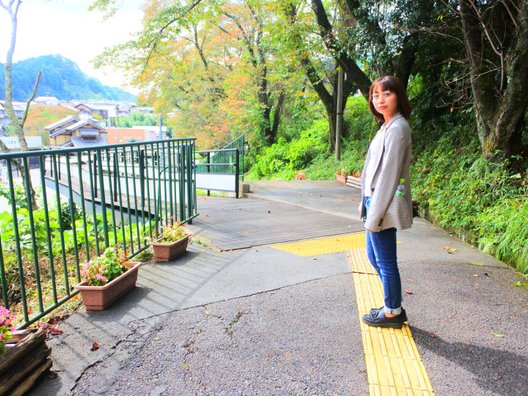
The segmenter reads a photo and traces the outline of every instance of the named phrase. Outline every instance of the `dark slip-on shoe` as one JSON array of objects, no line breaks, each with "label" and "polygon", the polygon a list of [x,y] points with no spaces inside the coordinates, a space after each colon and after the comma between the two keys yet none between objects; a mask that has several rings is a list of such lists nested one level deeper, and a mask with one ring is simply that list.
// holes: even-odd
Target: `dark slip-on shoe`
[{"label": "dark slip-on shoe", "polygon": [[402,310],[400,314],[394,317],[386,317],[383,310],[376,312],[378,313],[371,314],[371,313],[363,315],[362,319],[364,323],[370,326],[376,327],[393,328],[400,328],[404,325],[402,324],[407,321],[406,311],[402,308]]},{"label": "dark slip-on shoe", "polygon": [[377,316],[379,312],[384,310],[384,306],[377,308],[372,308],[370,311],[370,315],[375,316]]}]

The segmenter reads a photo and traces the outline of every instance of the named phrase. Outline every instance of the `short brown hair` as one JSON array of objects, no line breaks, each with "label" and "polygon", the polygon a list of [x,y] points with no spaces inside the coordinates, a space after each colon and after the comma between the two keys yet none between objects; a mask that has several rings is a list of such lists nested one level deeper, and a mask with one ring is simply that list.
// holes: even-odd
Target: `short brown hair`
[{"label": "short brown hair", "polygon": [[371,85],[369,91],[369,107],[371,112],[375,118],[384,123],[384,119],[383,115],[376,111],[372,101],[372,96],[374,89],[380,84],[383,91],[388,90],[395,93],[397,96],[399,110],[403,116],[407,119],[411,116],[412,108],[409,101],[404,87],[399,78],[392,76],[386,76],[376,79]]}]

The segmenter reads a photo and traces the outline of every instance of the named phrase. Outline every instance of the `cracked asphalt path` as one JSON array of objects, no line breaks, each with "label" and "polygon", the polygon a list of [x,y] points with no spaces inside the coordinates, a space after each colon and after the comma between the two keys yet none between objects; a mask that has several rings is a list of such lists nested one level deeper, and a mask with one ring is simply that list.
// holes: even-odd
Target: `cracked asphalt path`
[{"label": "cracked asphalt path", "polygon": [[[367,392],[363,358],[350,359],[362,349],[358,321],[351,315],[333,316],[334,309],[344,312],[355,311],[351,274],[333,276],[254,295],[182,310],[169,315],[158,330],[151,332],[147,339],[142,338],[144,344],[133,353],[124,355],[118,375],[102,380],[100,373],[108,370],[95,366],[86,371],[74,390],[75,395],[102,394],[198,395],[253,395],[257,394],[276,395],[361,395]],[[307,300],[310,306],[310,312],[305,311]]]}]

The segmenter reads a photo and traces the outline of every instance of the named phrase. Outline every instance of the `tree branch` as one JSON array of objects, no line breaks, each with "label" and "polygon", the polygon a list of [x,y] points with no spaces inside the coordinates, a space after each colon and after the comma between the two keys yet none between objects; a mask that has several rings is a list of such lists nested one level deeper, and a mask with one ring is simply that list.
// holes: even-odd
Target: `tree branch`
[{"label": "tree branch", "polygon": [[[369,90],[371,84],[370,80],[362,70],[357,65],[354,59],[353,59],[340,47],[334,34],[333,29],[329,21],[325,10],[321,0],[311,0],[312,9],[316,15],[316,18],[326,47],[333,53],[334,57],[343,69],[353,80],[365,98],[367,98]],[[348,0],[347,4],[351,2]]]}]

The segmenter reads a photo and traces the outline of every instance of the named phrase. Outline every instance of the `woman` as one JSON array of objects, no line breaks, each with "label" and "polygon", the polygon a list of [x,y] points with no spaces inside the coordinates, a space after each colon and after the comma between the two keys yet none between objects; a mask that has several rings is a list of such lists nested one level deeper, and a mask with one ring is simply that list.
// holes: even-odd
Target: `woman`
[{"label": "woman", "polygon": [[409,171],[411,155],[411,134],[407,120],[411,113],[411,107],[403,86],[398,77],[386,76],[377,79],[371,86],[369,92],[369,107],[375,118],[384,123],[370,144],[361,179],[362,200],[360,206],[361,217],[365,220],[367,253],[369,260],[380,276],[384,293],[384,307],[374,308],[367,314],[363,315],[363,321],[370,326],[400,328],[407,319],[405,311],[401,306],[402,297],[400,276],[397,263],[396,248],[396,231],[410,228],[412,223],[412,203],[409,179]]}]

